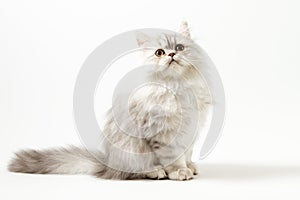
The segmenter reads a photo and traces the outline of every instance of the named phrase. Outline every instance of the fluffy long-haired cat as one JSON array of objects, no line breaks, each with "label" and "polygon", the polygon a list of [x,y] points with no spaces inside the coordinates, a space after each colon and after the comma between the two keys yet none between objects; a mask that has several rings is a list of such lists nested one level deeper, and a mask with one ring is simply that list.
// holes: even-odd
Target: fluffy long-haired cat
[{"label": "fluffy long-haired cat", "polygon": [[[180,25],[179,34],[163,34],[155,36],[150,36],[145,33],[137,33],[137,43],[143,50],[144,62],[154,64],[148,77],[149,82],[161,83],[161,85],[153,84],[144,88],[142,92],[138,91],[131,96],[128,106],[131,119],[135,123],[127,124],[129,120],[116,120],[122,124],[117,124],[115,118],[123,113],[114,112],[111,108],[107,115],[103,132],[107,141],[103,143],[103,151],[90,151],[85,148],[73,147],[43,150],[24,150],[17,152],[15,157],[9,165],[8,169],[13,172],[44,174],[88,174],[107,179],[139,179],[144,178],[159,179],[168,178],[174,180],[188,180],[198,173],[197,165],[191,161],[193,145],[201,129],[194,131],[189,128],[196,123],[200,128],[206,120],[211,100],[205,80],[201,75],[201,70],[204,70],[202,50],[191,40],[189,28],[185,21]],[[130,126],[137,126],[139,138],[132,134],[125,134],[121,126],[133,131],[137,129]],[[197,112],[197,118],[193,113]]]}]

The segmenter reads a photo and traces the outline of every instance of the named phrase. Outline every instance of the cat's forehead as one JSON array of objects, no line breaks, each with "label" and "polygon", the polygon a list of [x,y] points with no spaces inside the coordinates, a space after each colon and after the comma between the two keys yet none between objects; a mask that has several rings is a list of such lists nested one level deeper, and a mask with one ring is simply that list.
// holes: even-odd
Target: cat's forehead
[{"label": "cat's forehead", "polygon": [[184,43],[184,38],[182,36],[176,35],[165,34],[161,35],[161,36],[157,38],[157,42],[160,47],[168,49],[174,49],[176,45],[180,43],[180,44]]}]

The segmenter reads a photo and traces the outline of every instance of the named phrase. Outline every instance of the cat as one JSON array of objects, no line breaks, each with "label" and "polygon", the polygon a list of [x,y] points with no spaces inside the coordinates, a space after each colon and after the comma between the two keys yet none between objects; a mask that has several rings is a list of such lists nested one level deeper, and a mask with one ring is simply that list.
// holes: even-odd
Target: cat
[{"label": "cat", "polygon": [[[149,82],[160,83],[166,87],[153,84],[133,94],[128,104],[130,116],[135,124],[127,124],[127,120],[119,122],[123,126],[128,126],[130,130],[134,130],[136,125],[139,129],[142,137],[138,137],[128,134],[124,134],[114,118],[121,118],[122,113],[112,111],[120,109],[110,109],[107,115],[103,133],[107,140],[103,144],[103,151],[92,151],[85,148],[71,146],[66,148],[39,150],[24,150],[17,152],[8,167],[9,171],[14,172],[44,174],[87,174],[106,179],[155,179],[190,180],[199,172],[196,164],[191,161],[194,142],[201,131],[194,132],[189,130],[194,121],[201,128],[207,119],[209,107],[213,104],[205,80],[201,75],[203,52],[191,39],[190,30],[186,21],[180,24],[179,35],[167,34],[161,34],[157,36],[152,36],[139,32],[136,37],[138,45],[143,49],[143,56],[144,62],[154,64],[153,68],[148,77]],[[192,115],[196,110],[197,116]],[[123,105],[113,105],[117,107]]]}]

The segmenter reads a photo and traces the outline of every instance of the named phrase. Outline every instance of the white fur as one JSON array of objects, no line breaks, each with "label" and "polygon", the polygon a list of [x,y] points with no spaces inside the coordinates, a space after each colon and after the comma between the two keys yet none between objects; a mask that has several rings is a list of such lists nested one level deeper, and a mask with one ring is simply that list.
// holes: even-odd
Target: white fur
[{"label": "white fur", "polygon": [[[143,53],[144,58],[144,64],[156,64],[157,66],[149,75],[149,82],[159,82],[164,86],[154,85],[144,87],[139,91],[132,95],[128,105],[131,118],[135,123],[127,123],[128,120],[122,119],[123,105],[116,105],[115,109],[121,112],[112,114],[112,109],[108,114],[108,121],[105,127],[104,133],[108,141],[106,144],[106,152],[109,156],[108,166],[116,169],[120,168],[129,172],[142,172],[155,171],[157,162],[163,167],[171,179],[176,179],[181,180],[190,179],[192,174],[197,172],[196,166],[191,163],[191,154],[192,144],[189,142],[195,140],[195,134],[189,131],[192,124],[193,120],[200,120],[196,122],[201,126],[205,122],[207,115],[208,107],[211,103],[209,92],[204,80],[199,71],[201,68],[201,49],[189,39],[190,35],[186,22],[182,25],[184,37],[169,35],[161,35],[156,38],[147,37],[147,35],[140,33],[136,36],[139,45],[146,47]],[[166,55],[159,57],[154,54],[155,50],[148,47],[165,50]],[[183,44],[186,48],[181,52],[176,52],[174,48],[176,44]],[[128,134],[121,130],[118,126],[125,126],[127,130],[133,131]],[[171,63],[172,57],[167,55],[171,53],[177,53],[173,58],[176,61]],[[135,156],[149,153],[153,156],[148,157]],[[191,114],[196,110],[198,111],[198,118]],[[135,137],[131,135],[139,135],[140,138]],[[122,122],[116,125],[115,121]],[[191,60],[196,64],[192,65]]]},{"label": "white fur", "polygon": [[[131,95],[127,106],[117,102],[107,115],[107,121],[103,132],[106,139],[103,145],[104,152],[97,152],[92,154],[85,149],[75,147],[40,151],[32,150],[18,152],[9,166],[9,171],[29,173],[51,173],[68,174],[79,173],[92,174],[98,177],[114,179],[155,178],[159,179],[167,177],[176,180],[188,180],[198,173],[197,166],[191,162],[191,158],[194,142],[199,133],[192,129],[196,125],[201,127],[206,120],[208,109],[211,103],[209,92],[204,79],[201,75],[201,71],[206,70],[205,62],[202,50],[190,39],[190,34],[187,23],[182,23],[180,33],[184,36],[172,35],[159,35],[154,38],[142,33],[137,34],[137,42],[141,47],[145,47],[143,52],[144,64],[155,64],[149,76],[147,81],[159,83],[142,88]],[[155,49],[163,49],[166,54],[159,57],[155,55]],[[184,51],[175,51],[176,44],[184,45]],[[130,119],[123,113],[129,108]],[[175,53],[173,60],[169,53]]]}]

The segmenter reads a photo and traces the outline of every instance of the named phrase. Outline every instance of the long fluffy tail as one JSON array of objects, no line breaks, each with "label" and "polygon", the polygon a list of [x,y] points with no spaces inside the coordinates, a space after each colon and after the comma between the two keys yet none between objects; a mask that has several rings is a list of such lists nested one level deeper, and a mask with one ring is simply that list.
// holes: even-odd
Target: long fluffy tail
[{"label": "long fluffy tail", "polygon": [[17,152],[8,167],[8,170],[12,172],[26,173],[43,174],[84,174],[93,175],[101,178],[110,179],[132,179],[143,178],[140,174],[130,173],[118,171],[110,168],[104,165],[99,159],[105,159],[104,155],[100,152],[97,152],[97,155],[92,154],[87,150],[83,148],[73,147],[74,146],[67,148],[62,148],[43,150],[24,150]]}]

